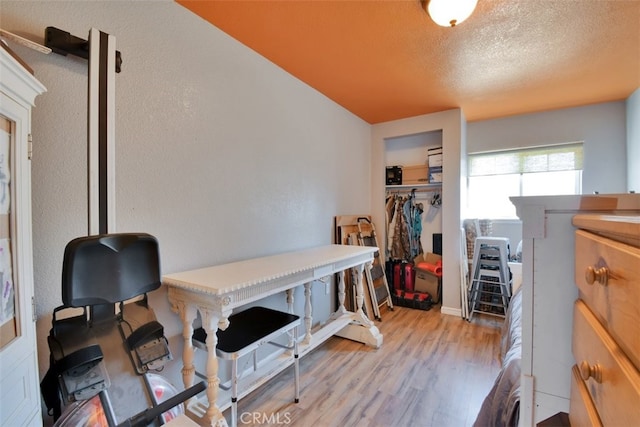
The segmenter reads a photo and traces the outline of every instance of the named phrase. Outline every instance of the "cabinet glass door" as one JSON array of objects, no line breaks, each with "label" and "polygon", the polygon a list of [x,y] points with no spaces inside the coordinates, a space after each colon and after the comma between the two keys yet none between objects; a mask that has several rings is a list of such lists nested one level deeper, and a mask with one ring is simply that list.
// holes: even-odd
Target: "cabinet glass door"
[{"label": "cabinet glass door", "polygon": [[39,391],[35,328],[32,303],[33,289],[31,234],[30,167],[28,155],[29,110],[4,93],[0,93],[0,293],[0,426],[34,426],[43,425],[40,413],[40,395]]},{"label": "cabinet glass door", "polygon": [[36,427],[42,425],[34,307],[33,258],[32,250],[30,136],[31,111],[36,97],[46,90],[14,52],[0,42],[0,291],[0,426],[23,426]]},{"label": "cabinet glass door", "polygon": [[1,294],[0,317],[0,349],[2,349],[18,336],[19,330],[16,315],[14,267],[12,244],[12,220],[11,216],[12,204],[12,166],[11,162],[12,152],[12,132],[13,122],[0,114],[0,274]]}]

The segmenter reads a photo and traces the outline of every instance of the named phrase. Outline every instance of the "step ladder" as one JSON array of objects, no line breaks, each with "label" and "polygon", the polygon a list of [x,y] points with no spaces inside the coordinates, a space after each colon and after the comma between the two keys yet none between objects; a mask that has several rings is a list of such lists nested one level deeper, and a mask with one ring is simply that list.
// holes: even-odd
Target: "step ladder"
[{"label": "step ladder", "polygon": [[472,278],[469,293],[469,322],[475,313],[483,313],[501,317],[505,317],[511,296],[511,275],[508,264],[509,254],[509,239],[501,237],[479,237],[475,240],[472,270]]}]

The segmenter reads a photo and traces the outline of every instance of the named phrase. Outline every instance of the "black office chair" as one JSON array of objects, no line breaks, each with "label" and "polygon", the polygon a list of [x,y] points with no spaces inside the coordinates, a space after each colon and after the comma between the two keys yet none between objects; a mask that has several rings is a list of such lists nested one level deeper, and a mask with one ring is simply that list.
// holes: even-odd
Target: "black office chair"
[{"label": "black office chair", "polygon": [[[50,354],[50,367],[41,385],[43,396],[50,414],[57,420],[61,414],[61,400],[67,403],[92,399],[98,394],[109,425],[116,425],[115,419],[107,393],[110,383],[99,341],[114,335],[116,327],[120,336],[124,353],[119,353],[130,359],[137,374],[143,375],[150,370],[159,370],[172,358],[162,325],[158,322],[152,309],[148,306],[147,293],[159,288],[161,284],[159,252],[157,240],[153,236],[143,233],[120,233],[90,236],[77,238],[68,243],[64,253],[62,279],[62,295],[63,305],[54,310],[51,329],[48,339]],[[161,413],[156,411],[164,408],[163,412],[182,402],[175,398],[167,409],[163,404],[128,419],[126,425],[146,425]],[[203,382],[175,396],[186,400],[206,388]]]}]

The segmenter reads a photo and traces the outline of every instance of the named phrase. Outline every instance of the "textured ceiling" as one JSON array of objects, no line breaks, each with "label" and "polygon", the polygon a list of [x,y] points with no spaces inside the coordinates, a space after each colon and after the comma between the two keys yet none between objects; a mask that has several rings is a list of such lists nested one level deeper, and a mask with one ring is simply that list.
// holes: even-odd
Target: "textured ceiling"
[{"label": "textured ceiling", "polygon": [[369,123],[376,123],[461,107],[469,121],[624,99],[640,86],[640,0],[479,0],[477,8],[468,20],[454,28],[439,27],[432,22],[417,0],[358,1],[354,0],[224,1],[176,1]]}]

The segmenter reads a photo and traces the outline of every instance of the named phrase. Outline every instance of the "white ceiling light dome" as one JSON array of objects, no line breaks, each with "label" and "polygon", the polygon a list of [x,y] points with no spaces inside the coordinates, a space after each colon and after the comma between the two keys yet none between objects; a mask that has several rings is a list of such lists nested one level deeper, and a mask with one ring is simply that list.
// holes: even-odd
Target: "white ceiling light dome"
[{"label": "white ceiling light dome", "polygon": [[436,24],[446,27],[453,27],[459,24],[468,18],[473,12],[477,4],[477,0],[427,0],[426,8],[429,15]]}]

